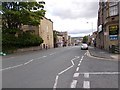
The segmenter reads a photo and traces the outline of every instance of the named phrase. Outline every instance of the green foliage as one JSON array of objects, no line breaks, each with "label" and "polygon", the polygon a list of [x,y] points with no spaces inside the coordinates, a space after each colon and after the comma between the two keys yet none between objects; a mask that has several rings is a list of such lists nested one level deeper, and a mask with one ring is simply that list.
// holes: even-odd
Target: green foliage
[{"label": "green foliage", "polygon": [[57,40],[57,35],[54,31],[53,34],[54,40]]},{"label": "green foliage", "polygon": [[[21,30],[22,25],[27,25],[38,26],[40,24],[40,20],[45,16],[44,4],[46,3],[43,1],[39,2],[9,2],[2,2],[2,13],[3,11],[2,16],[2,47],[3,51],[9,50],[10,49],[14,49],[12,50],[19,48],[34,46],[38,46],[43,42],[42,38],[36,35],[33,35],[29,33],[23,32],[23,30]],[[19,36],[14,36],[17,35]]]},{"label": "green foliage", "polygon": [[43,44],[43,39],[40,37],[36,35],[33,35],[29,33],[25,33],[24,31],[24,33],[20,35],[17,37],[15,35],[6,33],[7,34],[2,34],[2,45],[3,51],[5,51],[9,49],[14,49],[27,47],[34,46],[39,46],[42,42]]},{"label": "green foliage", "polygon": [[87,43],[88,39],[88,36],[84,36],[82,42],[83,43]]},{"label": "green foliage", "polygon": [[2,9],[4,13],[3,12],[2,19],[3,27],[12,29],[15,28],[20,28],[22,24],[23,25],[31,25],[36,26],[40,24],[40,18],[41,20],[43,16],[44,17],[46,11],[44,10],[44,6],[45,2],[41,1],[43,2],[36,3],[38,2],[2,2]]}]

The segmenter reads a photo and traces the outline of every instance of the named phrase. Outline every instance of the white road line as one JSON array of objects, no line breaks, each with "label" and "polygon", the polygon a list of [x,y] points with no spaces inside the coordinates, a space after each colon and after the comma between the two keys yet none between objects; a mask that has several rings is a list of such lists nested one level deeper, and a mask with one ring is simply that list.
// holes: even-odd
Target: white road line
[{"label": "white road line", "polygon": [[18,67],[23,66],[23,64],[19,64],[21,65],[17,65],[12,67],[5,68],[0,70],[1,71],[11,69]]},{"label": "white road line", "polygon": [[23,66],[23,64],[19,64],[21,65],[17,65],[10,68],[14,68],[18,67]]},{"label": "white road line", "polygon": [[77,65],[80,66],[80,63]]},{"label": "white road line", "polygon": [[79,67],[77,67],[76,71],[79,71]]},{"label": "white road line", "polygon": [[74,66],[71,66],[69,67],[68,68],[64,70],[57,74],[60,75],[68,70]]},{"label": "white road line", "polygon": [[57,86],[57,84],[59,76],[57,74],[55,81],[53,88],[56,88]]},{"label": "white road line", "polygon": [[80,61],[78,62],[81,63],[83,59]]},{"label": "white road line", "polygon": [[92,74],[109,74],[107,75],[111,74],[109,75],[116,74],[120,74],[120,72],[81,72],[78,74],[83,74],[87,73]]},{"label": "white road line", "polygon": [[86,78],[89,78],[89,73],[84,73],[84,77]]},{"label": "white road line", "polygon": [[52,54],[48,54],[50,55],[54,55],[56,53],[50,53]]},{"label": "white road line", "polygon": [[42,57],[46,57],[48,56],[44,56]]},{"label": "white road line", "polygon": [[83,60],[84,56],[83,57],[82,55],[81,60]]},{"label": "white road line", "polygon": [[73,80],[71,84],[70,88],[76,88],[77,82],[77,80]]},{"label": "white road line", "polygon": [[83,86],[83,88],[87,88],[86,89],[90,88],[90,81],[84,81]]},{"label": "white road line", "polygon": [[88,53],[86,52],[84,55],[86,55]]},{"label": "white road line", "polygon": [[79,58],[79,56],[76,57],[75,55],[75,59],[74,57],[71,61],[72,65],[71,66],[64,70],[59,73],[58,74],[56,77],[55,82],[53,88],[54,89],[58,88],[57,87],[58,80],[60,75],[67,71],[75,65],[73,61],[74,61],[74,60]]},{"label": "white road line", "polygon": [[[23,65],[27,65],[28,64],[34,60],[46,57],[48,56],[44,56],[34,59],[32,59],[27,62],[26,63],[14,66],[5,68],[4,69],[0,69],[0,71],[11,69],[19,67]],[[15,57],[11,57],[9,58],[13,58]]]},{"label": "white road line", "polygon": [[33,59],[29,61],[25,63],[24,64],[24,65],[28,64],[33,61]]},{"label": "white road line", "polygon": [[79,62],[78,66],[80,66],[84,56],[82,56],[80,61]]},{"label": "white road line", "polygon": [[11,69],[11,67],[9,67],[7,68],[1,69],[0,71]]},{"label": "white road line", "polygon": [[80,57],[75,57],[75,58],[71,60],[72,64],[71,66],[64,70],[57,74],[59,75],[65,72],[74,66],[74,64],[73,60],[78,59]]},{"label": "white road line", "polygon": [[74,73],[73,77],[78,77],[79,75],[79,73]]}]

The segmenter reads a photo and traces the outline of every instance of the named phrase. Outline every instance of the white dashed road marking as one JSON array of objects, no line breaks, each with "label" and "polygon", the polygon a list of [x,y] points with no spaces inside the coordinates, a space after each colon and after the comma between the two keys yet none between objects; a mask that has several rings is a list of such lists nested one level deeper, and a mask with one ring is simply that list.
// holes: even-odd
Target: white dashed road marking
[{"label": "white dashed road marking", "polygon": [[[77,80],[73,80],[70,86],[70,88],[76,88],[77,82]],[[85,56],[82,56],[80,61],[79,62],[78,66],[76,70],[77,72],[79,70],[79,66],[80,66],[82,61],[84,57]],[[74,76],[74,78],[79,76],[80,73],[74,73],[73,78]],[[85,55],[85,54],[84,53],[84,55]]]},{"label": "white dashed road marking", "polygon": [[77,82],[77,80],[73,80],[72,84],[71,82],[71,87],[69,88],[76,88]]},{"label": "white dashed road marking", "polygon": [[75,65],[73,61],[79,58],[79,56],[74,56],[76,57],[71,60],[72,65],[66,69],[62,71],[59,73],[58,74],[56,77],[55,82],[53,88],[55,90],[57,87],[58,80],[60,75],[67,71]]},{"label": "white dashed road marking", "polygon": [[78,77],[79,75],[79,73],[74,73],[73,77]]},{"label": "white dashed road marking", "polygon": [[89,78],[89,73],[84,73],[84,77],[86,78]]},{"label": "white dashed road marking", "polygon": [[44,56],[42,57],[46,57],[48,56]]},{"label": "white dashed road marking", "polygon": [[90,81],[84,81],[83,84],[83,88],[87,89],[90,88]]},{"label": "white dashed road marking", "polygon": [[33,61],[33,59],[29,61],[25,63],[24,64],[24,65],[28,64]]},{"label": "white dashed road marking", "polygon": [[77,67],[76,71],[79,71],[79,67]]}]

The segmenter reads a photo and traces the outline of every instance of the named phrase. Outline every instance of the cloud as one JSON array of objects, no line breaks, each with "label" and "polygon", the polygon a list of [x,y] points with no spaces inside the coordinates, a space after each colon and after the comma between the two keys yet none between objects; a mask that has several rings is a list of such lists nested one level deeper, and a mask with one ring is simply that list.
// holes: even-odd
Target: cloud
[{"label": "cloud", "polygon": [[86,34],[91,33],[91,29],[86,30],[82,29],[84,30],[76,30],[72,31],[74,30],[69,31],[69,34]]},{"label": "cloud", "polygon": [[[97,30],[97,21],[98,5],[98,0],[44,0],[46,3],[45,8],[47,12],[46,11],[46,16],[47,18],[52,20],[53,22],[53,29],[59,31],[67,31],[70,35],[74,37],[76,36],[80,36],[87,35],[92,33],[92,31],[95,31]],[[91,23],[93,23],[93,26],[92,25]],[[88,22],[90,23],[85,23]],[[91,29],[93,28],[93,30]]]},{"label": "cloud", "polygon": [[86,2],[81,2],[81,0],[60,0],[59,2],[56,0],[56,3],[55,1],[52,3],[48,4],[49,9],[50,7],[49,12],[51,12],[52,15],[57,16],[63,19],[72,19],[83,18],[90,19],[88,18],[93,18],[97,16],[96,10],[98,10],[98,2],[92,2],[84,1]]}]

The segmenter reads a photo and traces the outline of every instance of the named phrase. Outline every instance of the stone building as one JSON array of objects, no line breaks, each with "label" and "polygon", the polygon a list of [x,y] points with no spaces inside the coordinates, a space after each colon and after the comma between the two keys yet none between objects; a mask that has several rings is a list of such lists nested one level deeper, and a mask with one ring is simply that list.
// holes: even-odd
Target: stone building
[{"label": "stone building", "polygon": [[68,32],[61,32],[61,33],[63,36],[63,46],[68,46]]},{"label": "stone building", "polygon": [[71,42],[72,44],[71,40],[71,36],[68,36],[68,46],[71,46]]},{"label": "stone building", "polygon": [[43,21],[42,19],[40,24],[39,31],[39,36],[41,36],[44,41],[42,44],[42,48],[45,48],[47,44],[48,46],[48,48],[53,48],[54,47],[53,36],[53,23],[50,19],[44,18],[43,17]]},{"label": "stone building", "polygon": [[46,48],[47,45],[47,48],[53,48],[54,44],[53,39],[53,23],[49,18],[48,20],[45,16],[40,22],[40,25],[36,26],[34,26],[26,25],[22,26],[23,31],[29,32],[33,34],[35,34],[41,37],[44,41],[41,45],[42,48]]},{"label": "stone building", "polygon": [[53,32],[56,34],[57,38],[58,39],[54,40],[54,47],[62,47],[63,45],[63,34],[61,32],[54,30]]},{"label": "stone building", "polygon": [[118,44],[119,25],[119,2],[117,1],[112,2],[106,1],[107,2],[100,1],[99,4],[98,19],[98,31],[96,40],[97,46],[98,47],[102,49],[104,49],[108,51],[110,51],[114,49],[115,50],[117,50],[119,45]]}]

